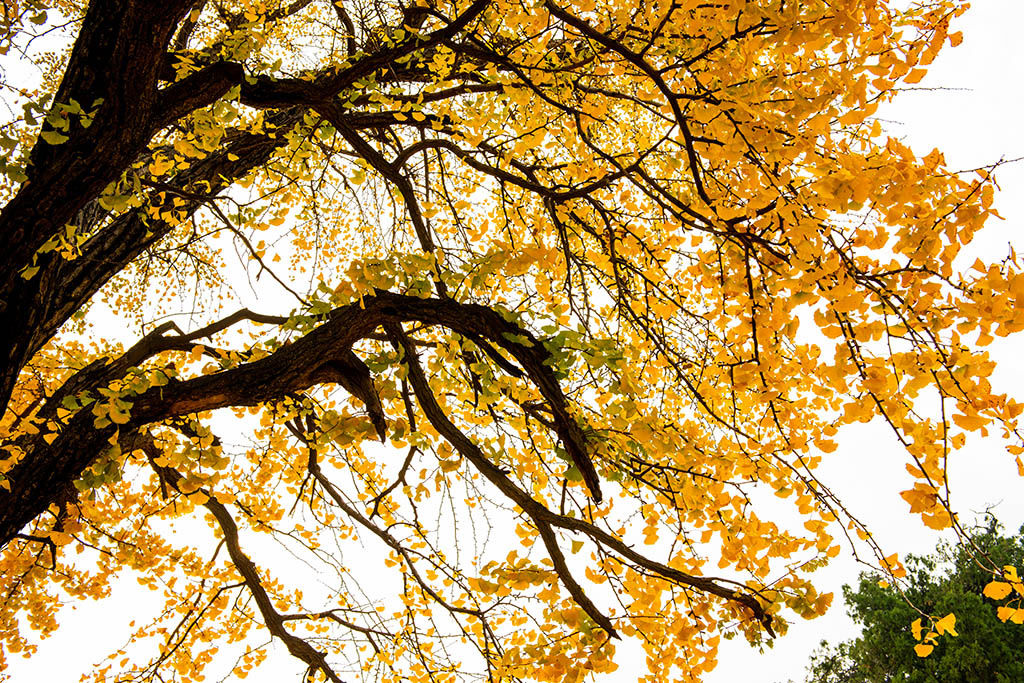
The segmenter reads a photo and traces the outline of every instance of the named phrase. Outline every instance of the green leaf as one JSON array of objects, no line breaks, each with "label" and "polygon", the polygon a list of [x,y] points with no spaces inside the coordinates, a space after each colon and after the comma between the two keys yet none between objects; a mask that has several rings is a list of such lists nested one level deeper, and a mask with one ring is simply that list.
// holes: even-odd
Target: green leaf
[{"label": "green leaf", "polygon": [[112,195],[110,196],[100,197],[98,200],[99,205],[106,210],[111,211],[125,211],[129,206],[130,197],[126,195]]},{"label": "green leaf", "polygon": [[51,145],[59,145],[69,140],[69,137],[51,129],[50,131],[44,131],[39,135],[44,141]]}]

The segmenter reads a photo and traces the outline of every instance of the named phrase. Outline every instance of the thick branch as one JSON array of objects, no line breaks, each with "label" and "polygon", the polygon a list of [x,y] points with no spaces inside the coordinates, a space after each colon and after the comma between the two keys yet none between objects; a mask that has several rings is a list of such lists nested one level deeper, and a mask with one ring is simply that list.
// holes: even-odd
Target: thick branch
[{"label": "thick branch", "polygon": [[[0,251],[6,256],[0,266],[0,289],[5,297],[39,248],[137,158],[154,133],[154,111],[160,100],[157,84],[164,59],[164,52],[175,26],[192,4],[191,0],[172,0],[155,5],[127,0],[99,0],[90,3],[60,87],[54,97],[54,113],[60,118],[60,107],[75,102],[85,111],[94,111],[90,126],[83,126],[76,115],[67,116],[66,142],[54,144],[40,136],[30,154],[27,180],[0,214]],[[48,121],[42,132],[57,132]],[[201,98],[193,98],[192,103],[209,104]],[[0,300],[0,312],[8,304]]]},{"label": "thick branch", "polygon": [[[126,434],[150,424],[192,413],[233,406],[253,406],[278,399],[319,384],[343,381],[336,366],[351,364],[352,344],[371,335],[377,327],[390,323],[414,322],[445,327],[463,336],[484,338],[508,352],[524,369],[551,407],[557,432],[567,451],[582,462],[586,457],[582,431],[568,413],[565,398],[547,362],[549,355],[541,343],[529,332],[486,307],[443,299],[424,299],[381,291],[354,304],[333,310],[327,322],[294,343],[284,346],[270,356],[220,372],[154,387],[132,400],[130,419],[125,424],[94,427],[94,414],[84,409],[74,415],[50,444],[43,433],[20,445],[26,454],[6,475],[11,490],[0,489],[0,547],[51,504],[57,492],[66,489],[109,445],[109,441],[118,430]],[[373,396],[356,394],[373,414]],[[103,372],[97,372],[96,384],[114,379]],[[121,363],[111,364],[121,370]]]},{"label": "thick branch", "polygon": [[559,7],[551,0],[545,0],[545,7],[556,17],[577,30],[584,36],[619,54],[650,78],[666,99],[672,110],[677,124],[682,132],[691,174],[698,194],[705,204],[712,206],[713,202],[707,193],[702,178],[702,167],[694,146],[694,140],[685,116],[679,105],[679,96],[668,85],[658,71],[648,64],[642,55],[633,51],[619,41],[594,28],[584,20]]},{"label": "thick branch", "polygon": [[241,83],[244,75],[241,65],[230,62],[218,62],[193,73],[161,90],[157,104],[152,126],[156,130],[162,129],[195,110],[211,104],[227,93],[232,87]]},{"label": "thick branch", "polygon": [[[21,368],[57,331],[76,311],[81,309],[100,288],[138,256],[173,230],[177,223],[149,217],[146,206],[120,215],[84,243],[77,259],[68,262],[60,254],[50,253],[38,259],[39,272],[29,280],[18,278],[5,293],[6,308],[0,309],[0,329],[22,330],[20,334],[6,336],[0,343],[0,404],[5,405]],[[228,133],[220,151],[196,162],[166,182],[171,191],[186,192],[191,187],[202,187],[208,195],[212,196],[269,159],[278,147],[287,143],[286,136],[273,137],[235,130]],[[267,117],[268,127],[287,130],[301,120],[302,109],[276,111]],[[172,209],[177,213],[191,216],[204,202],[194,199]],[[170,208],[174,195],[162,200],[156,192],[151,203],[158,206],[166,203]]]}]

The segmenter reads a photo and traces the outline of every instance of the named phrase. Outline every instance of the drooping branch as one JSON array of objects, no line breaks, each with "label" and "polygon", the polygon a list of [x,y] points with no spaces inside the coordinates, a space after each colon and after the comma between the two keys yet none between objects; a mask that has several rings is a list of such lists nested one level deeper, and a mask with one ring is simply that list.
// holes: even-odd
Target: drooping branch
[{"label": "drooping branch", "polygon": [[[310,672],[322,672],[332,683],[344,683],[327,661],[325,654],[315,648],[307,641],[291,633],[284,625],[287,620],[274,606],[273,602],[264,585],[256,565],[241,547],[238,527],[226,506],[216,499],[211,492],[199,488],[199,492],[207,499],[202,504],[213,516],[221,531],[232,563],[242,577],[257,606],[264,623],[273,636],[284,643],[290,654],[306,664]],[[149,435],[140,433],[132,440],[132,446],[145,452],[151,465],[156,471],[162,482],[179,491],[183,476],[173,468],[157,464],[162,452],[153,442]]]},{"label": "drooping branch", "polygon": [[501,491],[507,495],[515,488],[515,497],[510,496],[531,518],[537,526],[557,574],[577,604],[607,633],[609,638],[618,638],[617,633],[610,619],[598,609],[572,574],[558,545],[556,537],[549,523],[538,518],[531,509],[522,506],[518,498],[528,497],[516,487],[467,436],[450,421],[431,390],[416,355],[415,348],[397,322],[385,326],[397,349],[403,352],[405,365],[409,370],[409,379],[421,407],[428,420],[441,435],[464,457],[493,483],[502,482]]}]

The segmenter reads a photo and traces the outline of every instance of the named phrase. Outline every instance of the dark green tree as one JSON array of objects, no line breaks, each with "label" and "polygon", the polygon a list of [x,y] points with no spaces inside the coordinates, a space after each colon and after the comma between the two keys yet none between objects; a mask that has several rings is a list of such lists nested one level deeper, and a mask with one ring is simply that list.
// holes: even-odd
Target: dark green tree
[{"label": "dark green tree", "polygon": [[[879,683],[885,681],[905,681],[911,683],[968,683],[1024,681],[1024,626],[1000,621],[993,602],[981,594],[992,576],[965,547],[941,544],[933,555],[908,557],[907,566],[910,588],[903,597],[890,587],[879,586],[880,576],[862,572],[857,587],[843,586],[844,599],[851,616],[863,629],[860,637],[833,645],[824,641],[812,657],[807,678],[808,683]],[[998,566],[1011,564],[1019,567],[1024,559],[1024,527],[1014,536],[1001,535],[998,522],[992,517],[972,535],[973,544]],[[916,656],[910,625],[919,615],[914,606],[929,614],[955,614],[958,637],[941,637],[930,656],[923,658]]]}]

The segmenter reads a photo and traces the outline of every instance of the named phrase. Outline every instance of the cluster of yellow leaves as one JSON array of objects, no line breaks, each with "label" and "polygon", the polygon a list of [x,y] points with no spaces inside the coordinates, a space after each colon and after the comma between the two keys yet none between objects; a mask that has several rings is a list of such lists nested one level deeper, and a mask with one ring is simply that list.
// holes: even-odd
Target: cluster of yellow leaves
[{"label": "cluster of yellow leaves", "polygon": [[919,642],[915,647],[915,653],[920,657],[926,657],[933,651],[935,643],[938,637],[944,635],[956,636],[959,634],[955,631],[956,617],[951,613],[940,619],[932,621],[931,627],[927,633],[923,633],[922,619],[916,619],[911,626],[913,637]]},{"label": "cluster of yellow leaves", "polygon": [[1024,585],[1020,578],[1016,567],[1009,565],[1003,568],[1002,575],[985,586],[983,594],[994,601],[1007,601],[997,607],[997,615],[1001,621],[1010,621],[1016,624],[1024,624]]}]

